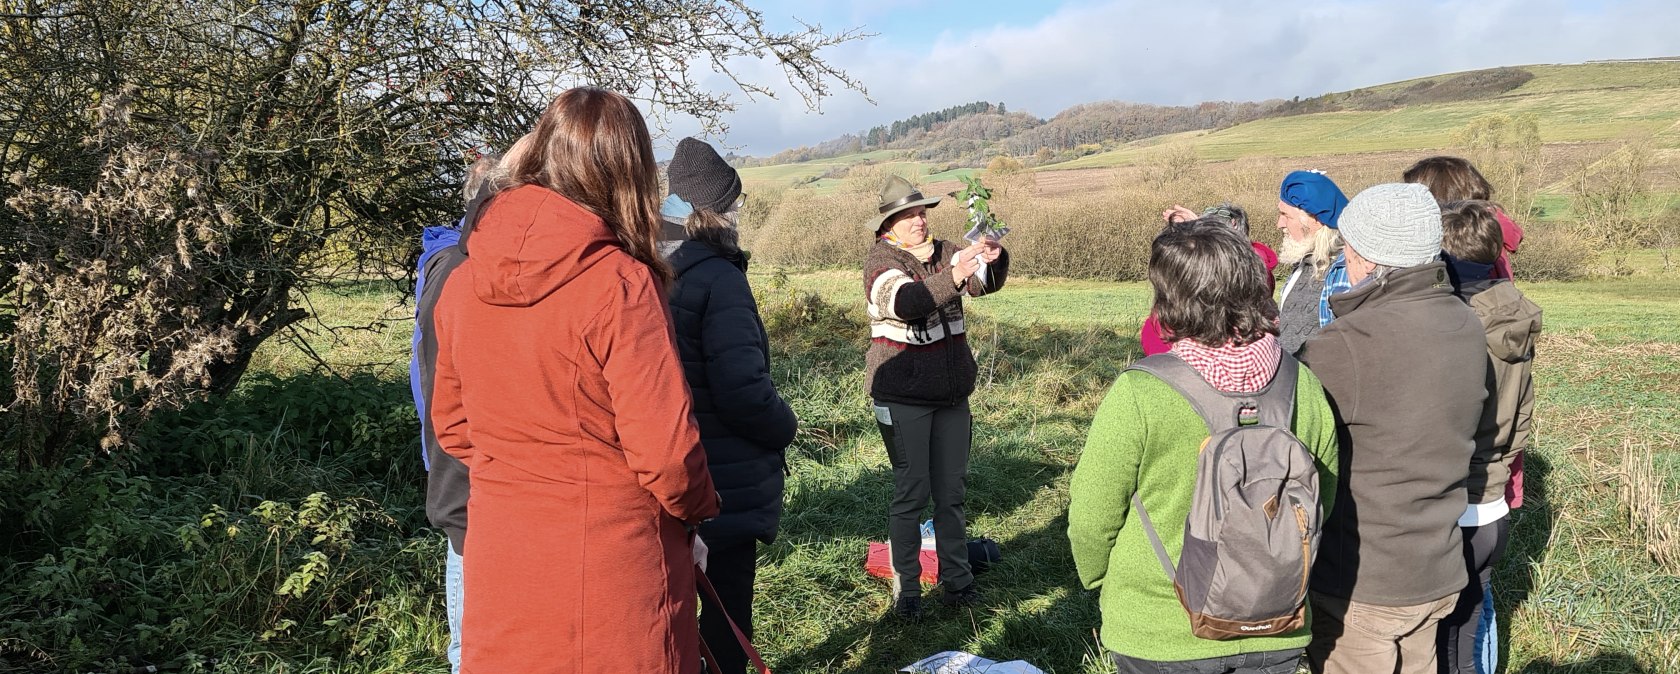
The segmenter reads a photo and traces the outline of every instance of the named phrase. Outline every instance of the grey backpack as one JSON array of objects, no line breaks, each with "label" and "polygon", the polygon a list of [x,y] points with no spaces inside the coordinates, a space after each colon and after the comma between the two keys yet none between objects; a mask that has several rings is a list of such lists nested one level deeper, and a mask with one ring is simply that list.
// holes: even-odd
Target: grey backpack
[{"label": "grey backpack", "polygon": [[1131,498],[1148,537],[1189,618],[1194,636],[1215,640],[1287,634],[1304,626],[1308,575],[1316,555],[1320,536],[1319,469],[1307,448],[1291,431],[1299,362],[1284,353],[1275,377],[1262,392],[1247,394],[1221,392],[1209,385],[1193,368],[1170,352],[1145,358],[1128,367],[1157,376],[1185,397],[1209,427],[1210,437],[1201,445],[1191,507],[1185,524],[1181,557],[1175,568],[1138,495]]}]

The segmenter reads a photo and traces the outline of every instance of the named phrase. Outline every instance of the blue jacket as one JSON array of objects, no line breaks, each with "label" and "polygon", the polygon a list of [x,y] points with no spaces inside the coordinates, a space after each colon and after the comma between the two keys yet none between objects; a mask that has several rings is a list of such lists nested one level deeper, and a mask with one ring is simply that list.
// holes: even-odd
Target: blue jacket
[{"label": "blue jacket", "polygon": [[467,504],[470,486],[467,465],[443,451],[430,427],[428,412],[437,353],[436,337],[430,329],[435,305],[451,275],[467,257],[467,246],[472,227],[490,197],[483,196],[469,203],[459,228],[440,226],[427,227],[421,235],[422,251],[419,259],[415,294],[416,316],[410,368],[411,388],[421,425],[422,460],[428,472],[427,483],[426,513],[430,524],[444,530],[449,537],[453,550],[460,554],[463,550],[467,519]]}]

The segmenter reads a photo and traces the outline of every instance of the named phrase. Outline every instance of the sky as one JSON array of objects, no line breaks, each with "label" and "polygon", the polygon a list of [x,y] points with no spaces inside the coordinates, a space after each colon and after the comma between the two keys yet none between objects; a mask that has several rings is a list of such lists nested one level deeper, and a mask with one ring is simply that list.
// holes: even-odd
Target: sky
[{"label": "sky", "polygon": [[[736,153],[763,156],[949,106],[984,100],[1047,118],[1074,104],[1106,100],[1175,105],[1211,100],[1239,101],[1312,96],[1417,77],[1499,66],[1680,55],[1680,3],[1673,0],[1320,0],[1311,3],[1264,0],[750,0],[773,28],[796,28],[795,18],[834,31],[856,28],[874,35],[820,52],[863,84],[868,94],[838,89],[814,111],[783,85],[778,98],[749,98],[709,69],[695,74],[712,89],[732,92],[739,109],[725,117],[729,132],[707,139]],[[731,65],[748,80],[773,85],[783,80],[774,64],[741,59]],[[674,118],[662,154],[699,125]]]}]

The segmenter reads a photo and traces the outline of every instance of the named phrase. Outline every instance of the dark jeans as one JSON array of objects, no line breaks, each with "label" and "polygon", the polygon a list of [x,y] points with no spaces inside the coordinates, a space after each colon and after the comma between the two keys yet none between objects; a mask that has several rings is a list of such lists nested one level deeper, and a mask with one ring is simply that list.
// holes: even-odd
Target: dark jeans
[{"label": "dark jeans", "polygon": [[[743,540],[705,540],[708,547],[706,576],[710,579],[723,604],[723,608],[749,638],[753,635],[752,608],[756,570],[756,540],[750,538]],[[740,674],[747,670],[748,660],[724,616],[703,592],[701,596],[700,634],[718,661],[711,671],[729,674]]]},{"label": "dark jeans", "polygon": [[1184,661],[1154,661],[1134,658],[1117,653],[1110,653],[1119,674],[1296,674],[1302,654],[1302,649],[1286,650],[1243,654],[1218,658]]},{"label": "dark jeans", "polygon": [[889,541],[895,575],[894,596],[921,596],[920,519],[931,496],[940,582],[949,591],[965,589],[974,582],[968,558],[964,503],[972,427],[970,408],[966,401],[951,407],[928,407],[878,402],[877,421],[894,471],[894,497],[889,512]]},{"label": "dark jeans", "polygon": [[1490,586],[1493,570],[1504,554],[1509,536],[1510,517],[1506,516],[1493,523],[1479,527],[1462,527],[1464,561],[1469,575],[1469,582],[1460,595],[1452,613],[1442,620],[1437,634],[1438,670],[1441,674],[1478,674],[1476,651],[1478,631],[1484,611],[1484,599]]}]

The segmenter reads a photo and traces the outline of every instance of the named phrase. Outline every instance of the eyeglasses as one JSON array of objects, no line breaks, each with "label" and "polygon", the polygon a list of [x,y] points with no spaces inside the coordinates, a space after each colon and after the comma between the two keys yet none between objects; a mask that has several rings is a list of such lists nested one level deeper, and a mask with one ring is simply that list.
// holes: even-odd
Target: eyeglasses
[{"label": "eyeglasses", "polygon": [[747,199],[747,194],[743,192],[735,199],[731,207],[731,210],[738,210],[743,207]]}]

